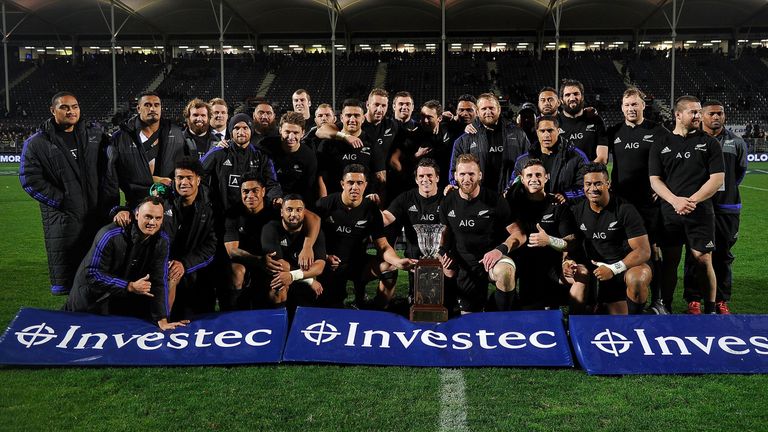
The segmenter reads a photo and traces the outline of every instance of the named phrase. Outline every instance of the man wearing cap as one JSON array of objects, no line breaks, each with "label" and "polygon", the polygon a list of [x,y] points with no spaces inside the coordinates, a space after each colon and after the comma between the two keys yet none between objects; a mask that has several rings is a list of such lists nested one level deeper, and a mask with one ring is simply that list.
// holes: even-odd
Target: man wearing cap
[{"label": "man wearing cap", "polygon": [[212,199],[216,207],[223,212],[240,202],[240,178],[245,172],[256,171],[266,180],[266,196],[270,204],[277,204],[282,196],[282,191],[276,175],[273,163],[267,155],[251,143],[253,126],[250,118],[245,113],[238,113],[230,121],[228,130],[231,137],[227,148],[217,146],[212,148],[201,160],[212,194]]}]

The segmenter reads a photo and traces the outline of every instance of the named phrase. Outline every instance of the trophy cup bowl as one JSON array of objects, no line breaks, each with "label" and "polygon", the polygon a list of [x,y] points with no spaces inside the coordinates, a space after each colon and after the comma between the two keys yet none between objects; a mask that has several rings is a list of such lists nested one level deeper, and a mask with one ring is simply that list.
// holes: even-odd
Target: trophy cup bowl
[{"label": "trophy cup bowl", "polygon": [[448,318],[447,309],[443,306],[444,300],[444,290],[443,269],[437,253],[444,228],[443,224],[415,224],[414,229],[417,235],[419,249],[422,254],[422,258],[418,260],[415,268],[414,283],[414,303],[410,309],[410,320],[426,322],[445,322]]}]

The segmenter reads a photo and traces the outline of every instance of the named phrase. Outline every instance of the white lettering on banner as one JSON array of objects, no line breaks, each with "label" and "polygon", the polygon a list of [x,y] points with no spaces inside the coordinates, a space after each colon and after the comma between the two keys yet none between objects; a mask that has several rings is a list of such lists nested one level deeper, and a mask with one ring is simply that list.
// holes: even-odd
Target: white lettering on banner
[{"label": "white lettering on banner", "polygon": [[747,157],[748,162],[768,162],[768,153],[757,153],[753,154],[748,154]]},{"label": "white lettering on banner", "polygon": [[0,163],[20,163],[21,161],[20,155],[0,155]]},{"label": "white lettering on banner", "polygon": [[[500,333],[481,329],[474,333],[462,332],[448,334],[433,330],[414,329],[409,332],[374,329],[360,330],[360,322],[348,322],[344,347],[356,348],[390,349],[394,344],[398,344],[406,350],[417,345],[440,349],[465,350],[478,346],[485,350],[493,350],[500,347],[511,350],[525,349],[528,345],[540,349],[551,349],[557,346],[556,336],[555,332],[547,330],[537,331],[528,335],[515,331]],[[309,325],[301,332],[308,341],[317,346],[331,341],[344,333],[343,328],[340,330],[335,326],[323,321]]]},{"label": "white lettering on banner", "polygon": [[[193,333],[171,333],[153,332],[127,336],[123,333],[110,334],[97,332],[79,332],[81,325],[70,325],[55,348],[64,349],[87,350],[121,349],[129,345],[133,344],[142,351],[153,351],[165,347],[177,350],[181,350],[189,347],[192,341],[192,348],[204,348],[214,346],[221,348],[231,348],[239,346],[244,343],[250,346],[257,347],[269,345],[271,341],[272,329],[255,329],[244,335],[241,331],[231,330],[226,330],[215,333],[204,329],[199,329]],[[45,323],[41,323],[27,327],[15,333],[18,343],[27,348],[45,344],[59,337],[53,328]]]},{"label": "white lettering on banner", "polygon": [[638,340],[633,341],[629,338],[617,332],[607,329],[595,336],[591,343],[602,351],[617,357],[626,352],[634,342],[638,342],[645,356],[690,356],[699,351],[707,355],[711,355],[715,346],[723,352],[731,355],[742,356],[753,352],[759,355],[768,355],[768,336],[752,336],[747,339],[740,337],[729,335],[717,337],[713,336],[674,336],[668,335],[649,338],[645,329],[633,329]]}]

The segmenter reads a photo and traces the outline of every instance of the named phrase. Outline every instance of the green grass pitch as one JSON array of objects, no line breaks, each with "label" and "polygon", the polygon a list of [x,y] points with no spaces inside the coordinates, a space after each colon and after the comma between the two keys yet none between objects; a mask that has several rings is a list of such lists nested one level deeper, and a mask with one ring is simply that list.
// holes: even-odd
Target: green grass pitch
[{"label": "green grass pitch", "polygon": [[[742,375],[589,377],[583,370],[522,368],[466,368],[458,371],[464,381],[465,395],[444,394],[442,381],[446,372],[435,368],[298,365],[269,366],[121,368],[0,368],[0,430],[38,431],[133,430],[240,430],[289,431],[312,430],[353,431],[363,430],[420,431],[455,430],[615,431],[638,430],[733,430],[756,431],[768,430],[768,375]],[[58,309],[64,298],[50,296],[38,206],[21,189],[16,175],[0,175],[0,324],[7,325],[21,306]],[[732,310],[736,313],[767,313],[768,269],[763,250],[768,243],[768,176],[768,164],[753,163],[741,189],[744,203],[740,239],[736,246],[735,280]],[[465,421],[456,423],[444,422],[447,399],[451,409],[458,410]],[[679,290],[674,308],[679,313],[683,307]],[[17,167],[3,166],[0,171],[14,173]],[[407,282],[400,278],[401,289]]]}]

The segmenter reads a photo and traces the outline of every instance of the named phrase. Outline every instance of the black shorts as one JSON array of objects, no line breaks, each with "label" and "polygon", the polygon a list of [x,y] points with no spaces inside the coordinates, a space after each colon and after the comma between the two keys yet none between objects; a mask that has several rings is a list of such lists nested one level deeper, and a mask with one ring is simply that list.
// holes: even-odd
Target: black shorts
[{"label": "black shorts", "polygon": [[513,260],[518,264],[517,276],[519,280],[518,284],[520,303],[523,305],[528,305],[539,304],[544,305],[567,304],[569,288],[561,283],[561,260],[549,263],[539,262],[529,258],[524,253],[513,256]]},{"label": "black shorts", "polygon": [[643,220],[645,228],[649,238],[649,243],[652,245],[658,241],[661,228],[662,228],[662,219],[660,206],[656,204],[648,204],[644,205],[636,205],[635,207]]},{"label": "black shorts", "polygon": [[663,227],[658,238],[658,246],[665,247],[679,246],[685,244],[690,248],[703,253],[712,252],[715,248],[715,218],[711,206],[700,205],[691,213],[687,215],[679,215],[675,213],[673,208],[668,205],[664,205],[662,209]]},{"label": "black shorts", "polygon": [[624,279],[626,272],[623,272],[606,281],[598,281],[592,272],[594,271],[594,267],[589,267],[591,278],[590,282],[592,285],[597,287],[597,303],[612,303],[626,300],[627,287]]},{"label": "black shorts", "polygon": [[459,266],[456,278],[456,284],[457,288],[456,295],[459,308],[462,312],[478,312],[482,311],[486,303],[488,296],[488,288],[490,283],[489,276],[482,266],[467,268],[463,266]]}]

